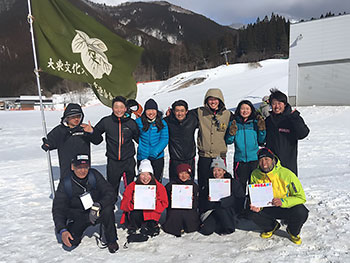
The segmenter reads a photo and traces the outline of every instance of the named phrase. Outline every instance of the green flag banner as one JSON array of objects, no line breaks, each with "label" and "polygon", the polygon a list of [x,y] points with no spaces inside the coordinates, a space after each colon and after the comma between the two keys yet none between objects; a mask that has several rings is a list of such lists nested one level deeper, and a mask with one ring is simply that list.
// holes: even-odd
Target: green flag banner
[{"label": "green flag banner", "polygon": [[103,104],[110,106],[113,98],[119,94],[128,98],[135,98],[137,90],[136,83],[132,76],[132,73],[139,62],[143,49],[126,41],[111,31],[91,17],[78,9],[67,0],[32,0],[32,5],[34,20],[34,32],[36,40],[36,46],[39,58],[39,65],[42,71],[67,79],[89,83],[92,87],[96,95]]}]

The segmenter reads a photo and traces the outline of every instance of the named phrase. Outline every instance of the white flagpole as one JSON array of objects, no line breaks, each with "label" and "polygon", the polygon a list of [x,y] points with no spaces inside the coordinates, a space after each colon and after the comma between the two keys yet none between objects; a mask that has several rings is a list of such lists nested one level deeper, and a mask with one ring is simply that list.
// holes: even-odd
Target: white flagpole
[{"label": "white flagpole", "polygon": [[[42,100],[41,87],[40,85],[39,72],[36,53],[34,37],[33,22],[33,17],[31,11],[31,4],[30,0],[28,0],[28,22],[30,25],[30,29],[31,35],[32,45],[34,60],[35,70],[34,70],[36,77],[37,84],[40,103],[40,108],[42,120],[42,125],[44,137],[47,138],[47,131],[43,105]],[[51,190],[52,198],[54,198],[55,194],[55,188],[52,170],[52,166],[51,162],[50,151],[46,151],[47,161],[48,165],[49,177]]]}]

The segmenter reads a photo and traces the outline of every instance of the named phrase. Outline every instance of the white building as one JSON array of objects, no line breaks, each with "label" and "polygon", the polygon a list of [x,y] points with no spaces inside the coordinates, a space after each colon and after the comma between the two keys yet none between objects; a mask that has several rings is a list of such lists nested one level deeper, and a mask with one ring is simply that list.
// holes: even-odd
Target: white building
[{"label": "white building", "polygon": [[343,15],[339,16],[292,24],[290,28],[289,77],[288,89],[289,101],[292,105],[350,105],[350,15]]}]

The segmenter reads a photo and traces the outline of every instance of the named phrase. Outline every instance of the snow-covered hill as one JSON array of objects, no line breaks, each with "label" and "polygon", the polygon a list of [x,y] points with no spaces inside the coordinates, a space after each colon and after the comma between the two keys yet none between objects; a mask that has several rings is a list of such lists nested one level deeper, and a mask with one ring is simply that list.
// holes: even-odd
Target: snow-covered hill
[{"label": "snow-covered hill", "polygon": [[[105,250],[98,249],[92,235],[95,229],[89,229],[80,246],[72,252],[65,252],[56,241],[51,213],[50,191],[45,153],[40,149],[42,133],[40,111],[14,112],[0,112],[0,234],[0,262],[141,262],[316,262],[350,262],[349,246],[350,222],[350,194],[347,186],[350,181],[350,107],[299,107],[298,109],[311,131],[308,137],[299,143],[299,176],[307,197],[306,205],[310,211],[309,218],[301,233],[303,244],[297,247],[288,239],[283,227],[270,240],[262,240],[257,232],[237,229],[235,233],[225,236],[212,235],[207,237],[197,233],[187,234],[180,239],[163,233],[145,243],[129,245],[128,249],[121,248],[126,239],[126,231],[118,228],[120,249],[117,254],[111,255]],[[182,98],[187,100],[191,107],[201,106],[204,95],[208,88],[217,87],[223,90],[227,107],[234,108],[241,99],[249,99],[254,103],[260,102],[262,96],[268,94],[268,90],[275,87],[287,93],[288,60],[268,60],[260,63],[263,67],[253,68],[245,64],[223,66],[209,70],[184,73],[166,81],[139,85],[138,100],[143,104],[149,97],[153,97],[164,111],[175,100]],[[110,109],[101,105],[85,107],[85,121],[90,120],[94,125],[103,116],[111,113]],[[98,146],[92,146],[93,165],[103,172],[106,162],[104,142]],[[63,111],[51,111],[45,113],[49,130],[59,123]],[[54,175],[58,175],[57,153],[52,153]],[[229,146],[229,169],[232,169],[233,147]],[[116,217],[118,222],[121,215],[117,210]],[[165,178],[169,177],[165,166]]]}]

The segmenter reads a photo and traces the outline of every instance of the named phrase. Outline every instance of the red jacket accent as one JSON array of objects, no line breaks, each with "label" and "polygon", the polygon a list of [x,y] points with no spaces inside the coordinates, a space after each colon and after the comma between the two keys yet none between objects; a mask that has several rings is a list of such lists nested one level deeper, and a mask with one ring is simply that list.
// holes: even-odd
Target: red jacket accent
[{"label": "red jacket accent", "polygon": [[[157,181],[156,182],[156,209],[154,210],[143,210],[144,221],[145,220],[146,221],[150,220],[154,220],[158,222],[161,216],[161,214],[168,206],[168,200],[167,193],[165,188],[162,184]],[[125,212],[130,212],[134,210],[134,204],[133,199],[135,188],[135,182],[133,182],[127,186],[124,192],[122,201],[121,202],[121,209]],[[125,223],[125,213],[123,213],[120,223],[123,224]]]}]

